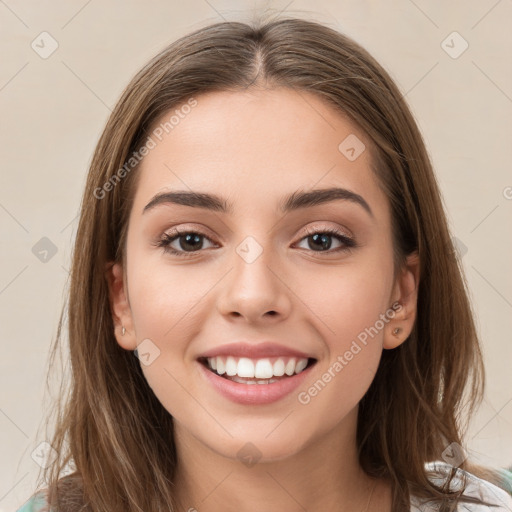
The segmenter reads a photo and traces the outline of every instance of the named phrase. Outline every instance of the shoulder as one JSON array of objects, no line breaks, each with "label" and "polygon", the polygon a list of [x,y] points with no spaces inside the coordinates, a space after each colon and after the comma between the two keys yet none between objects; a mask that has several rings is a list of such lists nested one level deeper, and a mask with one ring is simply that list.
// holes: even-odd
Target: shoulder
[{"label": "shoulder", "polygon": [[[475,512],[491,511],[498,512],[512,512],[512,496],[503,489],[464,470],[456,467],[456,474],[452,482],[454,490],[460,489],[465,481],[465,489],[463,496],[476,498],[489,504],[490,505],[483,505],[467,502],[460,504],[457,510]],[[425,467],[429,475],[429,479],[434,483],[438,485],[444,483],[454,468],[450,465],[440,461],[426,463]],[[421,503],[417,497],[411,496],[411,512],[430,512],[438,509],[430,503]]]},{"label": "shoulder", "polygon": [[16,512],[48,512],[48,504],[44,492],[39,492],[34,495],[27,500]]}]

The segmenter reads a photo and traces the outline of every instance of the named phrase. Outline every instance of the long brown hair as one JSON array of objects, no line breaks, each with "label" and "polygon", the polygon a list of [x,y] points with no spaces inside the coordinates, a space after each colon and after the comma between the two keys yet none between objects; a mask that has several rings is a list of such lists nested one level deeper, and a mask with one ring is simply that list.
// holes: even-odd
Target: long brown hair
[{"label": "long brown hair", "polygon": [[[395,268],[400,269],[407,255],[417,249],[421,263],[417,320],[409,339],[396,349],[384,351],[375,379],[360,404],[357,436],[360,464],[369,475],[390,479],[393,490],[393,511],[409,510],[410,492],[420,497],[441,499],[447,511],[458,494],[430,482],[424,463],[440,459],[445,448],[452,443],[462,446],[466,420],[483,397],[483,364],[464,275],[451,240],[439,190],[422,137],[405,100],[389,75],[364,48],[335,30],[315,22],[286,18],[257,23],[221,22],[199,29],[177,40],[152,59],[130,82],[114,109],[99,140],[88,173],[73,256],[67,310],[71,372],[69,382],[63,382],[61,400],[56,404],[57,420],[51,443],[59,458],[44,472],[50,503],[60,511],[87,510],[98,512],[116,512],[176,510],[172,487],[176,464],[172,418],[153,394],[134,355],[120,347],[115,340],[105,268],[124,259],[127,223],[137,182],[137,165],[125,165],[144,144],[155,121],[172,109],[206,92],[244,90],[254,87],[285,87],[317,95],[363,130],[371,142],[372,168],[391,204]],[[63,309],[51,356],[53,360],[61,340],[65,313]],[[460,467],[483,475],[465,461]],[[62,477],[65,466],[72,472]]]}]

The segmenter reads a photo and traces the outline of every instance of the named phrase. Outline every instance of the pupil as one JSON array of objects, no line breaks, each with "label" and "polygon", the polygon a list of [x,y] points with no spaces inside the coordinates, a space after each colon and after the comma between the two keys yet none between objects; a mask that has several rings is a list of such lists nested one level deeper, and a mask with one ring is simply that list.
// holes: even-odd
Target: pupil
[{"label": "pupil", "polygon": [[330,235],[326,234],[316,234],[312,236],[312,238],[315,243],[320,243],[321,245],[321,250],[328,250],[331,246],[331,239]]}]

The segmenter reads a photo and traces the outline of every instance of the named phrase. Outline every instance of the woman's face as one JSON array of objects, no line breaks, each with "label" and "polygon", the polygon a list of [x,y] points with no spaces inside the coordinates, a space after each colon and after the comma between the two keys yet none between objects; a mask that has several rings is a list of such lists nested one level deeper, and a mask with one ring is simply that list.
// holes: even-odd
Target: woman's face
[{"label": "woman's face", "polygon": [[[403,298],[403,285],[411,282],[407,276],[394,283],[390,207],[370,168],[368,141],[354,125],[310,93],[276,89],[264,91],[208,93],[163,116],[153,127],[149,149],[137,171],[140,175],[128,226],[126,268],[115,267],[114,304],[116,325],[124,325],[127,331],[123,336],[116,331],[119,344],[130,351],[137,347],[142,370],[155,395],[174,418],[178,435],[190,436],[221,455],[241,458],[246,450],[266,461],[290,456],[332,432],[349,428],[354,433],[358,404],[375,376],[383,348],[392,348],[405,339],[405,332],[398,338],[390,332],[396,327],[412,327],[411,321],[390,306]],[[210,362],[223,376],[206,367],[204,356],[211,356]],[[314,192],[329,189],[341,190],[323,194]]]}]

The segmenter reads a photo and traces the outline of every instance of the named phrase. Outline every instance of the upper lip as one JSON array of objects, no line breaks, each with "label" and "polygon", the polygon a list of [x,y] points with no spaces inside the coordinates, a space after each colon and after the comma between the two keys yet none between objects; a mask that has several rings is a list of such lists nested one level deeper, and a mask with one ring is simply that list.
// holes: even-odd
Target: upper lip
[{"label": "upper lip", "polygon": [[310,355],[292,348],[272,342],[248,343],[238,342],[215,347],[200,355],[199,358],[209,358],[219,356],[225,356],[244,357],[254,359],[258,359],[268,357],[277,357],[282,356],[304,358],[313,358]]}]

